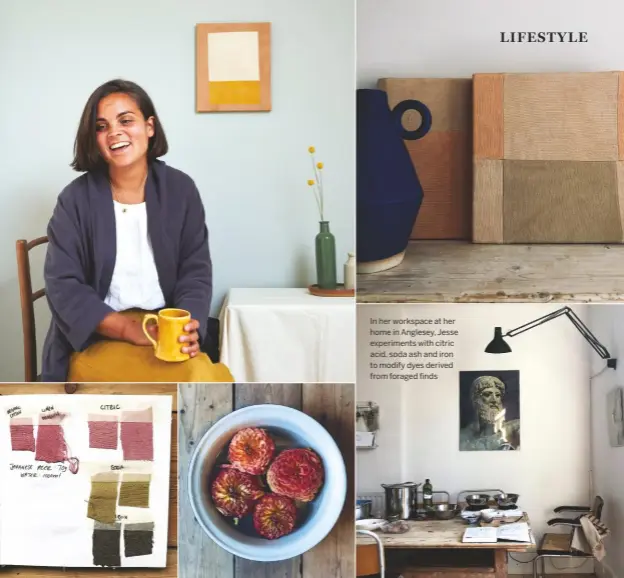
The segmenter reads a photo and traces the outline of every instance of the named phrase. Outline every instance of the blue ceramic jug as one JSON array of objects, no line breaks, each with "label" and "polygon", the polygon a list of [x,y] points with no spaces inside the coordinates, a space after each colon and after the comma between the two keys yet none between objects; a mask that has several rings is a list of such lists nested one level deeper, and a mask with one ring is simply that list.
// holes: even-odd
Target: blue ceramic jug
[{"label": "blue ceramic jug", "polygon": [[[415,100],[405,100],[390,110],[386,91],[374,89],[357,89],[357,250],[358,272],[370,273],[394,267],[401,262],[423,199],[423,190],[403,139],[414,140],[424,137],[431,128],[432,118],[430,110],[422,102]],[[402,116],[408,110],[417,110],[423,119],[417,130],[407,131],[402,127]]]}]

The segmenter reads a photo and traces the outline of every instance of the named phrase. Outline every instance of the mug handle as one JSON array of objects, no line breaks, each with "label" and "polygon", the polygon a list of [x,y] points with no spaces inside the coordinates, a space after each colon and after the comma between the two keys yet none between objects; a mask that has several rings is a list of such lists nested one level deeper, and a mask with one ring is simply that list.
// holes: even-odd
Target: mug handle
[{"label": "mug handle", "polygon": [[[430,131],[432,124],[432,114],[429,108],[423,102],[416,100],[406,100],[397,104],[392,113],[396,121],[400,128],[403,140],[417,140],[423,137]],[[421,116],[421,124],[416,130],[406,130],[402,124],[402,116],[409,110],[416,110]]]},{"label": "mug handle", "polygon": [[154,349],[158,348],[157,347],[157,343],[152,337],[147,330],[147,324],[150,320],[154,320],[158,326],[158,316],[154,314],[147,314],[143,317],[142,328],[145,335],[153,345]]}]

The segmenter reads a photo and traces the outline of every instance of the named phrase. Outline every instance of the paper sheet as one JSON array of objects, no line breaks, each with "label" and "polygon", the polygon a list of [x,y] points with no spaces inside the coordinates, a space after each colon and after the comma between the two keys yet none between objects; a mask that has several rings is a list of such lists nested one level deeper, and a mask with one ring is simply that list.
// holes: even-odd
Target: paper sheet
[{"label": "paper sheet", "polygon": [[110,566],[131,567],[166,567],[169,500],[172,402],[170,396],[88,395],[24,395],[0,397],[0,559],[2,565],[78,567]]}]

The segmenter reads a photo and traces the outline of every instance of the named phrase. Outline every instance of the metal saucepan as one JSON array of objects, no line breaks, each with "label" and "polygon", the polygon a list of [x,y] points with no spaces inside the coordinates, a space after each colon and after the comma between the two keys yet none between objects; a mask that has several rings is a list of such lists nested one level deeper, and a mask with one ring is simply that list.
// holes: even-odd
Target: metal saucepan
[{"label": "metal saucepan", "polygon": [[413,482],[406,482],[398,484],[381,484],[385,491],[385,504],[386,506],[385,515],[388,520],[395,520],[400,519],[405,520],[410,519],[412,512],[416,512],[417,508],[417,488],[421,485]]},{"label": "metal saucepan", "polygon": [[465,497],[466,503],[470,506],[486,506],[490,499],[490,494],[470,494]]},{"label": "metal saucepan", "polygon": [[456,504],[441,503],[439,504],[433,504],[433,511],[436,518],[442,520],[448,520],[453,518],[458,514],[458,509]]},{"label": "metal saucepan", "polygon": [[356,500],[355,519],[359,520],[371,518],[371,514],[372,502],[371,500],[361,499]]}]

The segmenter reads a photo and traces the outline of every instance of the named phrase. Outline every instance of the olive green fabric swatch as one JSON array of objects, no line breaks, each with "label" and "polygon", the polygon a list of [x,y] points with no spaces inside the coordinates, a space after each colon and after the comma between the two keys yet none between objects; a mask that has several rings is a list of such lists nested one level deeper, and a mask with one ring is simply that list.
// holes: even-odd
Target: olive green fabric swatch
[{"label": "olive green fabric swatch", "polygon": [[134,475],[125,476],[122,480],[119,499],[119,507],[149,508],[150,475],[142,475],[132,474]]},{"label": "olive green fabric swatch", "polygon": [[92,477],[90,498],[88,504],[88,509],[87,516],[92,519],[107,524],[115,523],[116,518],[116,508],[118,493],[118,484],[116,476],[112,479],[111,474],[105,475],[97,475]]}]

